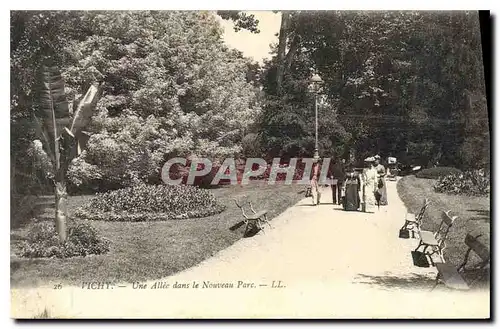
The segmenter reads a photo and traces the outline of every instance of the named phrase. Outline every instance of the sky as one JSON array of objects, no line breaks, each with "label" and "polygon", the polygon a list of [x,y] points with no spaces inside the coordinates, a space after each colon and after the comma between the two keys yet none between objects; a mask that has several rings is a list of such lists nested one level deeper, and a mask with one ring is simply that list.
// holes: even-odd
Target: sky
[{"label": "sky", "polygon": [[229,47],[235,48],[243,52],[244,56],[253,58],[257,62],[262,63],[264,58],[270,58],[269,51],[270,50],[269,45],[272,43],[277,43],[278,39],[275,34],[279,32],[281,15],[279,13],[275,14],[271,11],[248,11],[247,14],[253,14],[259,21],[258,27],[261,33],[255,34],[245,30],[240,30],[239,32],[235,32],[233,22],[229,20],[221,20],[221,23],[224,28],[224,40]]}]

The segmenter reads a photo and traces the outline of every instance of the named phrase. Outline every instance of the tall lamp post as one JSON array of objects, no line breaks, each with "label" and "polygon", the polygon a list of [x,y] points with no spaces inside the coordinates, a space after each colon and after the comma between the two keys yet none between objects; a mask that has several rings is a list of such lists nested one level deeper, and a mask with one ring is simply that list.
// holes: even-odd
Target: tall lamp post
[{"label": "tall lamp post", "polygon": [[321,87],[323,83],[323,81],[319,75],[318,74],[314,74],[311,78],[309,87],[312,92],[314,93],[315,101],[315,144],[314,157],[319,157],[318,138],[318,97],[321,90]]}]

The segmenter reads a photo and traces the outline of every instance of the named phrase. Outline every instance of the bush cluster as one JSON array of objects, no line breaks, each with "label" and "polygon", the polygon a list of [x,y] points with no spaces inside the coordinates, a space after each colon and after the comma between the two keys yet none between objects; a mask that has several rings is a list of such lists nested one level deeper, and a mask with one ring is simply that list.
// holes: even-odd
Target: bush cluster
[{"label": "bush cluster", "polygon": [[99,236],[98,232],[91,226],[85,223],[79,224],[70,229],[69,235],[66,242],[60,244],[53,222],[43,221],[33,225],[28,233],[27,238],[21,245],[20,253],[22,257],[39,258],[51,258],[53,257],[62,258],[103,254],[109,251],[110,241],[105,238]]},{"label": "bush cluster", "polygon": [[[293,173],[292,180],[295,181],[299,181],[302,179],[304,172],[305,168],[305,164],[301,162],[297,162],[297,164]],[[265,179],[265,180],[269,179],[272,169],[272,165],[268,165],[264,173],[258,176],[257,175],[257,179]],[[288,178],[288,174],[282,172],[278,172],[276,176],[276,181],[284,181]],[[285,169],[288,167],[285,165],[281,165],[278,167]]]},{"label": "bush cluster", "polygon": [[[210,172],[203,176],[196,176],[193,183],[194,186],[198,186],[204,188],[209,188],[213,187],[212,182],[219,171],[221,167],[220,163],[213,163]],[[191,163],[188,161],[186,166],[172,166],[169,175],[171,179],[181,179],[183,184],[187,184]],[[240,183],[245,173],[246,167],[245,160],[237,159],[235,165],[236,176],[238,184]],[[302,161],[298,161],[293,174],[293,181],[298,181],[302,179],[304,171],[306,165]],[[273,166],[272,164],[266,164],[264,172],[257,176],[251,176],[249,180],[268,180]],[[277,181],[285,181],[287,176],[285,173],[279,172],[276,178]],[[223,178],[216,185],[218,186],[231,184],[230,179]],[[256,172],[260,168],[258,164],[253,164],[252,171]],[[198,164],[197,171],[203,170],[204,168],[203,164]],[[287,164],[279,164],[279,168],[287,168]],[[228,168],[225,172],[226,175],[231,174]]]},{"label": "bush cluster", "polygon": [[422,170],[416,174],[417,179],[418,178],[435,179],[453,174],[461,174],[462,172],[461,170],[456,168],[450,167],[435,167],[431,168],[427,168]]},{"label": "bush cluster", "polygon": [[472,196],[484,196],[490,194],[490,175],[480,170],[474,170],[472,171],[467,171],[463,173],[446,175],[439,178],[434,186],[434,190],[439,193],[444,193],[465,195]]},{"label": "bush cluster", "polygon": [[79,217],[94,220],[123,221],[150,221],[174,219],[181,219],[205,217],[219,213],[225,209],[225,206],[219,203],[211,192],[194,186],[180,185],[155,185],[139,184],[134,186],[118,190],[98,194],[86,204],[79,208],[74,214]]}]

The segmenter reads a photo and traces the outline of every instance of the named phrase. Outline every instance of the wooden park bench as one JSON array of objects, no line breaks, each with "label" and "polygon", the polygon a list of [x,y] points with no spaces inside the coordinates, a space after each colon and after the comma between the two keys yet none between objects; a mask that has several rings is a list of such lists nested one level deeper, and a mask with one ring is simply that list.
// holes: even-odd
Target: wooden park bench
[{"label": "wooden park bench", "polygon": [[[437,263],[436,266],[438,273],[436,278],[436,282],[432,290],[436,288],[439,283],[442,283],[449,288],[460,290],[468,290],[489,272],[486,268],[490,262],[490,252],[488,248],[478,240],[479,235],[474,237],[470,233],[466,235],[465,242],[468,247],[461,265],[456,269],[454,265],[446,263]],[[481,260],[480,262],[471,267],[466,269],[466,266],[469,262],[471,251],[473,251]],[[472,279],[466,280],[465,271],[473,273]]]},{"label": "wooden park bench", "polygon": [[267,224],[272,230],[272,227],[267,218],[268,210],[262,210],[258,212],[255,211],[251,202],[249,201],[248,203],[252,212],[251,214],[246,214],[243,206],[234,198],[235,204],[236,202],[237,207],[241,209],[244,219],[243,223],[246,225],[244,235],[246,235],[249,227],[252,226],[256,227],[261,230],[265,233],[264,224]]},{"label": "wooden park bench", "polygon": [[407,213],[405,217],[405,222],[401,229],[400,228],[400,232],[407,231],[411,231],[412,233],[412,237],[414,238],[416,234],[420,235],[420,229],[422,222],[424,214],[430,203],[429,199],[425,198],[422,206],[417,215],[413,213]]},{"label": "wooden park bench", "polygon": [[[436,232],[426,231],[421,230],[419,233],[420,237],[420,241],[419,244],[415,250],[415,253],[422,246],[424,246],[423,252],[423,256],[428,255],[432,262],[434,263],[432,259],[432,255],[436,253],[440,256],[442,262],[445,263],[444,259],[443,252],[446,246],[446,239],[450,229],[457,217],[458,216],[450,216],[450,210],[442,212],[442,220],[438,229]],[[428,248],[432,249],[430,253],[426,253]]]}]

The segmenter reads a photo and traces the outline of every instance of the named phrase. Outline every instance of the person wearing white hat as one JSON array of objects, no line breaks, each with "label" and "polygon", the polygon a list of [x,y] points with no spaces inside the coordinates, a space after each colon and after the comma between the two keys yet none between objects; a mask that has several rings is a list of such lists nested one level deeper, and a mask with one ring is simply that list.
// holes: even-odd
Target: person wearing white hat
[{"label": "person wearing white hat", "polygon": [[374,165],[375,157],[369,157],[364,160],[368,168],[363,172],[364,204],[364,208],[366,212],[374,208],[376,204],[375,193],[377,189],[377,172]]},{"label": "person wearing white hat", "polygon": [[386,171],[385,167],[380,163],[381,161],[381,157],[377,155],[374,157],[375,161],[374,165],[378,175],[377,186],[378,190],[379,190],[381,195],[380,198],[380,205],[388,205],[387,197],[386,180],[385,182]]}]

